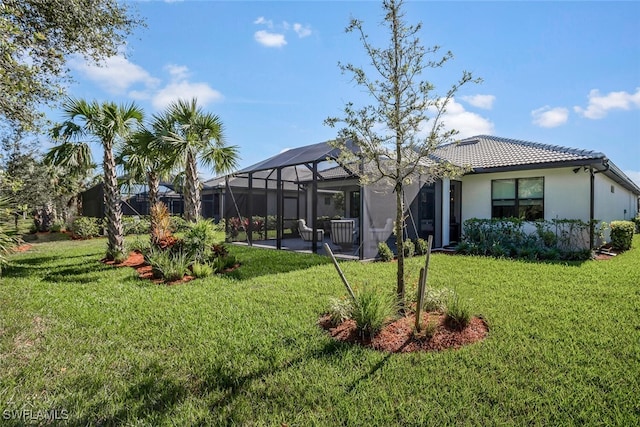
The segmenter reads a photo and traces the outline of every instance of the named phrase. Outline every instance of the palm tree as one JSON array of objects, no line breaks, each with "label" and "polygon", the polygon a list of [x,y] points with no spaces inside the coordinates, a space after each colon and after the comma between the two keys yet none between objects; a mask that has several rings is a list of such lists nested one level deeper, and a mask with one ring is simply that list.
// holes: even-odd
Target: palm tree
[{"label": "palm tree", "polygon": [[61,125],[52,128],[51,135],[54,140],[60,143],[54,146],[45,154],[44,159],[45,165],[61,168],[64,172],[66,187],[75,197],[77,215],[82,215],[82,201],[81,192],[86,184],[87,179],[96,167],[92,160],[91,150],[89,146],[86,142],[70,140],[72,135],[62,133],[72,130]]},{"label": "palm tree", "polygon": [[88,102],[84,100],[68,98],[63,104],[63,113],[67,120],[57,127],[59,134],[65,135],[69,138],[80,140],[84,137],[93,138],[103,146],[103,164],[105,203],[105,215],[107,222],[108,245],[107,254],[107,259],[115,259],[124,253],[124,245],[120,193],[117,181],[116,167],[114,155],[114,148],[126,140],[142,121],[143,113],[141,109],[133,103],[118,105],[112,102],[104,102],[100,104],[96,101]]},{"label": "palm tree", "polygon": [[168,152],[172,153],[172,164],[176,167],[184,167],[185,173],[185,220],[190,221],[196,221],[200,213],[200,186],[197,167],[198,160],[207,166],[212,166],[216,174],[226,173],[231,171],[237,167],[238,155],[238,146],[225,146],[222,122],[218,116],[203,111],[197,104],[197,99],[193,97],[191,101],[179,100],[171,103],[163,114],[156,117],[157,125],[164,129],[162,141],[168,147]]}]

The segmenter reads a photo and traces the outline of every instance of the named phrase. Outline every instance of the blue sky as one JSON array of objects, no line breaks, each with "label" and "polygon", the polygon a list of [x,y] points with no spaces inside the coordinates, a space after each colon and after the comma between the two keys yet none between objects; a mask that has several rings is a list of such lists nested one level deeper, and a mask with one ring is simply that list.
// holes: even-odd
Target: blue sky
[{"label": "blue sky", "polygon": [[[241,166],[247,166],[287,149],[335,138],[336,130],[322,124],[326,117],[340,115],[345,102],[353,101],[360,105],[371,101],[337,66],[338,61],[366,67],[368,59],[356,34],[343,31],[352,17],[362,20],[373,44],[386,47],[386,30],[380,26],[382,13],[379,1],[169,1],[135,2],[138,13],[147,20],[147,28],[137,30],[119,56],[109,59],[100,69],[74,57],[70,69],[76,81],[69,89],[70,96],[121,102],[136,101],[150,115],[177,98],[197,97],[206,110],[218,115],[224,123],[227,143],[240,146]],[[410,1],[405,4],[406,21],[423,23],[420,39],[425,46],[438,45],[455,56],[443,69],[431,71],[421,77],[436,84],[436,93],[443,94],[465,69],[484,80],[483,84],[466,86],[456,97],[444,122],[460,131],[460,137],[487,134],[604,152],[612,161],[640,185],[640,19],[640,2],[440,2]],[[204,176],[212,176],[212,171],[202,171]]]}]

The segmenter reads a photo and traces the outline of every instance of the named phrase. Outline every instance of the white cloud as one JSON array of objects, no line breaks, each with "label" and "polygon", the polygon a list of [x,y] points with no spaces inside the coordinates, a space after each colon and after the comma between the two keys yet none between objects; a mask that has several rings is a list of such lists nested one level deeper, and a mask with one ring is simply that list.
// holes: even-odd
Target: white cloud
[{"label": "white cloud", "polygon": [[303,25],[299,23],[290,24],[286,21],[282,21],[279,25],[274,25],[273,21],[261,16],[252,22],[257,25],[263,25],[267,27],[269,31],[265,30],[259,30],[254,33],[254,39],[259,43],[266,47],[282,47],[287,44],[286,37],[286,33],[292,30],[297,34],[299,38],[305,38],[312,34],[311,26],[307,25]]},{"label": "white cloud", "polygon": [[188,67],[184,66],[174,65],[176,64],[169,64],[164,67],[169,73],[174,80],[184,80],[189,77],[189,72]]},{"label": "white cloud", "polygon": [[492,109],[495,99],[496,99],[494,95],[475,95],[471,96],[463,96],[462,99],[471,105],[479,108],[486,109]]},{"label": "white cloud", "polygon": [[308,36],[312,34],[311,28],[308,26],[302,26],[304,25],[298,23],[294,23],[293,28],[293,30],[297,33],[300,38],[303,38]]},{"label": "white cloud", "polygon": [[253,23],[259,25],[265,25],[269,28],[273,28],[273,22],[270,20],[268,20],[261,16],[262,17],[258,17]]},{"label": "white cloud", "polygon": [[625,170],[624,172],[630,179],[636,183],[636,185],[640,186],[640,171]]},{"label": "white cloud", "polygon": [[533,117],[533,123],[538,126],[546,128],[551,128],[559,126],[567,122],[569,113],[568,109],[561,107],[552,108],[549,106],[544,106],[531,112],[531,116]]},{"label": "white cloud", "polygon": [[160,83],[159,79],[153,77],[145,70],[141,67],[132,63],[122,56],[118,55],[106,59],[101,66],[95,65],[77,57],[71,59],[70,66],[80,72],[83,76],[99,85],[104,90],[112,94],[121,95],[126,93],[133,86],[137,84],[142,84],[146,90],[152,89]]},{"label": "white cloud", "polygon": [[628,110],[636,108],[640,108],[640,88],[637,88],[635,93],[630,93],[623,91],[615,92],[611,92],[605,95],[601,95],[598,89],[591,90],[588,96],[589,102],[586,109],[578,106],[574,106],[574,111],[586,118],[593,119],[600,119],[606,116],[611,109]]},{"label": "white cloud", "polygon": [[259,30],[253,35],[256,41],[264,46],[269,47],[281,47],[287,44],[284,34],[274,33],[269,32],[265,30]]},{"label": "white cloud", "polygon": [[161,89],[155,92],[151,101],[154,108],[161,109],[173,102],[179,99],[186,99],[197,98],[200,105],[204,106],[212,102],[217,102],[223,99],[222,93],[210,87],[208,83],[200,82],[190,82],[186,79],[190,75],[188,67],[170,64],[164,67],[169,73],[171,77],[171,82]]},{"label": "white cloud", "polygon": [[478,114],[470,112],[465,110],[463,105],[455,101],[455,99],[451,99],[447,107],[447,111],[443,117],[443,121],[447,130],[454,129],[460,132],[456,138],[464,138],[477,135],[491,135],[494,131],[494,126],[492,122]]}]

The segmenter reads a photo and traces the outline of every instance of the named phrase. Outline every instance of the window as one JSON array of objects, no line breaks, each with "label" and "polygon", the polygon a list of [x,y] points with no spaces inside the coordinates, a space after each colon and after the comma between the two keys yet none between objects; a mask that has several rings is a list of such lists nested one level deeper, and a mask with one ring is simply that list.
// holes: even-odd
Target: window
[{"label": "window", "polygon": [[351,191],[350,196],[349,217],[354,218],[359,218],[360,214],[360,191]]},{"label": "window", "polygon": [[515,217],[530,221],[544,218],[544,177],[534,178],[504,179],[492,181],[492,218],[498,218]]}]

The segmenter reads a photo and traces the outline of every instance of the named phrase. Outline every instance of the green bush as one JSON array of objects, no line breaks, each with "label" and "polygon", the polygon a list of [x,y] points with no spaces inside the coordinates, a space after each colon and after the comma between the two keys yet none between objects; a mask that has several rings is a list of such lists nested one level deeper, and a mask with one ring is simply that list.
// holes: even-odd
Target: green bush
[{"label": "green bush", "polygon": [[194,260],[199,262],[203,262],[207,259],[213,245],[217,243],[216,236],[216,228],[212,221],[207,219],[201,219],[194,223],[190,224],[183,237],[183,247]]},{"label": "green bush", "polygon": [[355,294],[356,300],[352,312],[352,317],[361,336],[371,338],[380,331],[390,317],[394,316],[397,310],[397,306],[395,296],[369,287],[365,287]]},{"label": "green bush", "polygon": [[85,239],[96,237],[100,235],[101,227],[101,221],[99,218],[89,217],[81,217],[83,216],[75,218],[72,224],[72,231],[75,236]]},{"label": "green bush", "polygon": [[66,228],[65,223],[64,221],[58,220],[53,223],[50,228],[50,231],[55,233],[65,231]]},{"label": "green bush", "polygon": [[412,240],[405,240],[403,243],[403,253],[405,258],[409,258],[414,256],[415,252],[415,246]]},{"label": "green bush", "polygon": [[148,218],[136,216],[122,216],[123,224],[123,231],[124,235],[139,234],[148,234],[150,231],[150,221]]},{"label": "green bush", "polygon": [[214,272],[213,268],[210,264],[195,262],[191,266],[191,270],[194,277],[199,278],[203,278],[211,276]]},{"label": "green bush", "polygon": [[136,236],[136,237],[126,242],[126,250],[129,252],[135,251],[144,254],[148,253],[150,249],[151,245],[150,240],[148,236]]},{"label": "green bush", "polygon": [[183,218],[179,216],[173,215],[169,217],[169,228],[172,233],[182,232],[187,231],[189,227],[189,223]]},{"label": "green bush", "polygon": [[420,238],[417,238],[414,243],[416,255],[424,255],[427,253],[428,249],[428,241],[424,239]]},{"label": "green bush", "polygon": [[429,287],[425,287],[425,292],[423,305],[423,309],[428,312],[447,312],[448,304],[456,295],[453,290],[447,288],[437,289]]},{"label": "green bush", "polygon": [[471,319],[471,313],[468,304],[462,301],[457,294],[454,294],[447,303],[447,307],[445,317],[445,322],[451,327],[460,330],[462,330],[467,327]]},{"label": "green bush", "polygon": [[387,242],[381,242],[379,243],[378,244],[378,256],[381,261],[388,262],[394,259],[394,254],[386,243]]},{"label": "green bush", "polygon": [[349,298],[339,298],[331,297],[329,300],[328,314],[332,325],[336,326],[348,319],[351,318],[353,310],[353,301]]},{"label": "green bush", "polygon": [[618,250],[629,250],[631,247],[634,232],[635,228],[635,224],[631,221],[612,221],[610,225],[611,231],[611,243],[614,248]]},{"label": "green bush", "polygon": [[161,278],[166,282],[170,282],[182,279],[188,272],[188,268],[192,261],[184,251],[173,252],[169,250],[164,250],[152,247],[144,258],[151,266],[154,277]]},{"label": "green bush", "polygon": [[635,224],[635,231],[636,233],[640,233],[640,214],[637,215],[639,216],[637,216],[632,220]]},{"label": "green bush", "polygon": [[[457,251],[462,254],[491,256],[499,258],[504,257],[536,260],[543,259],[584,260],[590,257],[589,245],[590,235],[590,224],[581,220],[559,219],[534,221],[536,232],[532,233],[525,232],[524,227],[525,221],[517,218],[483,219],[472,218],[464,222],[463,229],[463,238],[456,247]],[[604,224],[595,224],[594,229],[594,236],[601,232]]]}]

